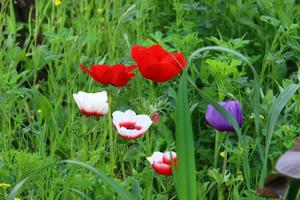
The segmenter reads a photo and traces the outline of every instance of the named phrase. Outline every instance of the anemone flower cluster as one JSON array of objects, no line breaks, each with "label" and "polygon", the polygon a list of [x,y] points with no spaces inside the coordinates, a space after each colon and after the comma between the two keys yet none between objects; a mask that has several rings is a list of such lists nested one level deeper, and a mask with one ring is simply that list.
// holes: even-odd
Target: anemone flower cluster
[{"label": "anemone flower cluster", "polygon": [[186,67],[186,61],[182,52],[170,53],[157,44],[156,44],[148,48],[138,45],[134,45],[131,49],[131,55],[136,64],[127,67],[122,64],[118,64],[110,66],[105,64],[98,64],[90,66],[90,69],[80,64],[80,68],[93,78],[97,83],[103,84],[107,85],[108,84],[118,87],[122,87],[126,85],[130,79],[137,75],[131,71],[138,67],[139,71],[144,78],[156,82],[164,82],[169,80],[181,73],[183,68]]},{"label": "anemone flower cluster", "polygon": [[[127,85],[131,78],[136,76],[134,71],[136,67],[144,78],[152,81],[161,83],[175,78],[186,66],[186,60],[181,52],[170,53],[157,44],[147,48],[139,45],[134,45],[131,49],[131,55],[136,65],[125,66],[124,64],[106,65],[108,64],[96,64],[89,67],[80,64],[80,68],[90,76],[98,83],[105,85],[111,85],[117,87],[123,87]],[[118,135],[122,138],[129,140],[134,140],[141,137],[145,134],[152,124],[158,124],[159,120],[159,116],[156,111],[151,117],[144,114],[137,114],[132,110],[129,109],[124,112],[120,111],[116,111],[112,112],[112,123]],[[106,115],[109,111],[108,95],[106,91],[91,93],[81,92],[73,94],[74,99],[79,108],[80,112],[87,117],[100,117]],[[157,151],[147,158],[155,172],[162,175],[169,176],[173,174],[173,169],[177,169],[177,156],[175,152],[171,151],[167,151],[164,153]],[[206,114],[206,119],[211,126],[217,130],[222,131],[234,131],[232,125],[217,111],[209,104]],[[243,122],[242,115],[242,110],[239,101],[220,102],[220,104],[225,109],[231,113],[241,127]]]},{"label": "anemone flower cluster", "polygon": [[[131,55],[136,64],[136,65],[125,66],[124,64],[106,65],[108,64],[96,64],[89,67],[80,64],[81,69],[94,79],[97,83],[105,85],[111,85],[117,87],[125,87],[131,79],[137,75],[132,71],[137,68],[144,78],[156,82],[164,82],[174,78],[176,76],[181,73],[183,68],[186,67],[186,62],[184,56],[181,52],[170,53],[157,44],[156,44],[148,48],[138,45],[134,45],[131,49]],[[133,140],[140,138],[144,135],[153,123],[157,124],[159,121],[159,116],[156,111],[151,117],[144,114],[137,114],[132,110],[128,110],[124,112],[120,111],[114,111],[112,114],[113,125],[118,135],[124,139]],[[81,91],[72,95],[82,114],[88,117],[101,117],[108,113],[109,109],[108,98],[107,92],[105,91],[93,93],[87,93]],[[152,157],[147,158],[156,172],[163,175],[172,175],[171,159],[173,159],[175,165],[173,166],[177,167],[177,160],[175,152],[167,152],[164,154],[159,152],[155,152]]]}]

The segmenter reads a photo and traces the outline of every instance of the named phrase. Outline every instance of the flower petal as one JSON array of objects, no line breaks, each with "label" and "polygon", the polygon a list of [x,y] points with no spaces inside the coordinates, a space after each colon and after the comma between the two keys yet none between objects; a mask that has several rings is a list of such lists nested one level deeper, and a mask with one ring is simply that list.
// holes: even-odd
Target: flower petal
[{"label": "flower petal", "polygon": [[138,45],[134,45],[131,49],[131,55],[139,67],[143,67],[148,65],[151,64],[159,63],[162,59],[168,55],[168,52],[161,47],[161,46],[156,44],[148,48]]},{"label": "flower petal", "polygon": [[124,127],[119,127],[121,128],[117,129],[118,133],[118,135],[125,139],[133,140],[138,138],[142,136],[145,133],[140,131],[140,130],[131,129],[127,129]]},{"label": "flower petal", "polygon": [[296,150],[289,150],[282,155],[277,162],[275,168],[279,173],[292,178],[296,179],[300,179],[300,151]]},{"label": "flower petal", "polygon": [[158,44],[154,44],[156,45],[153,45],[147,49],[147,50],[150,55],[151,56],[155,58],[159,61],[160,61],[165,58],[165,57],[169,55],[169,53]]},{"label": "flower petal", "polygon": [[119,111],[116,111],[112,113],[113,120],[113,124],[117,130],[120,126],[118,125],[122,122],[123,116],[123,112]]},{"label": "flower petal", "polygon": [[163,153],[161,152],[153,152],[153,154],[149,157],[145,158],[150,162],[151,166],[154,162],[162,162],[163,160]]},{"label": "flower petal", "polygon": [[80,91],[76,94],[73,94],[74,99],[80,110],[84,115],[89,116],[101,116],[107,113],[109,108],[108,107],[107,99],[108,99],[106,91],[95,93],[88,93]]},{"label": "flower petal", "polygon": [[141,74],[142,74],[144,78],[149,79],[156,82],[164,82],[169,80],[175,77],[178,73],[178,69],[174,66],[168,63],[158,63],[156,64],[152,64],[148,65],[145,67],[140,67],[139,65],[139,70]]},{"label": "flower petal", "polygon": [[163,163],[170,165],[171,165],[172,161],[171,160],[171,155],[175,166],[177,166],[177,156],[175,152],[173,151],[169,151],[171,152],[165,152],[163,155]]},{"label": "flower petal", "polygon": [[[214,128],[219,131],[234,131],[234,129],[230,122],[226,119],[215,109],[210,105],[208,105],[207,111],[205,117],[208,123]],[[243,122],[242,111],[240,104],[238,101],[229,101],[227,102],[223,102],[219,103],[223,108],[232,114],[232,115],[237,121],[240,127],[241,127]]]},{"label": "flower petal", "polygon": [[118,64],[111,66],[103,64],[99,65],[95,65],[91,66],[91,70],[87,69],[85,66],[81,65],[80,68],[90,75],[93,79],[99,83],[104,84],[109,84],[113,85],[117,87],[122,87],[126,85],[131,78],[135,76],[135,73],[131,72],[136,66],[130,66],[126,68],[126,66],[122,64]]},{"label": "flower petal", "polygon": [[137,126],[142,127],[141,132],[146,132],[148,130],[152,123],[152,121],[150,117],[146,115],[138,115],[136,116],[136,120],[135,122]]},{"label": "flower petal", "polygon": [[152,165],[153,169],[159,174],[163,175],[168,176],[172,175],[172,169],[171,165],[166,164],[158,162],[154,162]]},{"label": "flower petal", "polygon": [[112,79],[111,82],[114,86],[118,87],[122,87],[125,86],[130,79],[135,76],[135,73],[131,72],[130,73],[130,69],[132,69],[132,66],[131,66],[127,68],[126,69],[125,65],[119,64],[113,66],[111,71],[112,75]]},{"label": "flower petal", "polygon": [[163,59],[160,63],[167,63],[171,65],[176,67],[178,73],[182,73],[181,72],[184,67],[186,67],[186,62],[184,57],[182,53],[178,52],[176,53],[170,54]]}]

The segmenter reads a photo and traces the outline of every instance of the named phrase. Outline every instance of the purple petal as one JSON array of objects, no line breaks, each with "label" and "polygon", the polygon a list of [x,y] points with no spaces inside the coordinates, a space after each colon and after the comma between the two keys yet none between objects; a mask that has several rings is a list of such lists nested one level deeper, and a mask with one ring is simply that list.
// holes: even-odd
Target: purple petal
[{"label": "purple petal", "polygon": [[[209,105],[208,106],[207,111],[205,117],[208,123],[215,129],[219,131],[234,131],[234,129],[233,127],[228,120],[225,119],[213,106]],[[240,127],[242,126],[243,122],[243,118],[241,106],[239,101],[229,101],[227,102],[223,102],[219,103],[223,108],[232,114],[232,115],[236,120]]]},{"label": "purple petal", "polygon": [[276,171],[286,176],[296,179],[300,179],[300,153],[297,149],[295,150],[290,150],[284,153],[278,160],[275,167]]}]

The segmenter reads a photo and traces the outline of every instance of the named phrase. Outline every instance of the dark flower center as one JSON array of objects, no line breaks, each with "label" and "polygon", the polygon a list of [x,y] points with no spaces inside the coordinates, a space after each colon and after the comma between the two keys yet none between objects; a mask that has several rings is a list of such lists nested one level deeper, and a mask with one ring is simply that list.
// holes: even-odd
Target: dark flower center
[{"label": "dark flower center", "polygon": [[143,128],[141,126],[137,126],[134,122],[123,122],[119,124],[121,128],[122,127],[123,127],[130,130],[140,130]]}]

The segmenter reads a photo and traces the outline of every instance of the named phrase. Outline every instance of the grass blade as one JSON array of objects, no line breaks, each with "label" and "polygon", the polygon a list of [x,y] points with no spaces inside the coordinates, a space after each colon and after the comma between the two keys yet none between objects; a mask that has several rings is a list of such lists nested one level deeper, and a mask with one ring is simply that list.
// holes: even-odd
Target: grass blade
[{"label": "grass blade", "polygon": [[[196,50],[192,53],[188,59],[188,66],[190,65],[191,61],[195,58],[201,53],[205,51],[211,50],[225,52],[230,53],[234,55],[246,63],[250,68],[253,74],[254,80],[254,91],[253,106],[254,120],[256,135],[260,136],[259,119],[258,117],[260,112],[260,88],[259,79],[256,71],[254,67],[248,59],[244,55],[237,51],[225,47],[219,46],[208,46],[206,47],[200,48]],[[229,112],[228,112],[218,104],[218,102],[204,93],[189,79],[189,80],[206,102],[210,104],[223,116],[231,123],[235,130],[238,136],[239,140],[239,144],[243,149],[243,169],[247,187],[249,189],[251,188],[250,183],[250,179],[251,173],[248,158],[248,148],[244,141],[242,136],[241,131],[236,121]]]},{"label": "grass blade", "polygon": [[270,146],[274,129],[277,122],[280,114],[283,109],[289,101],[300,86],[300,85],[296,84],[292,84],[284,90],[274,101],[270,109],[268,116],[267,123],[266,127],[267,127],[266,131],[265,142],[266,142],[265,149],[263,168],[260,178],[260,186],[262,186],[264,182],[264,178],[266,177],[268,168],[267,166],[268,156]]},{"label": "grass blade", "polygon": [[30,177],[27,177],[25,178],[15,185],[14,187],[9,194],[8,199],[9,200],[14,200],[16,195],[18,192],[27,181],[29,178]]},{"label": "grass blade", "polygon": [[136,198],[130,193],[124,189],[117,183],[112,179],[101,172],[97,170],[93,167],[89,165],[79,161],[73,160],[64,160],[60,162],[63,163],[64,163],[76,165],[84,168],[92,172],[98,176],[102,181],[110,186],[122,199],[127,200],[131,200]]},{"label": "grass blade", "polygon": [[243,162],[243,171],[245,178],[246,182],[246,186],[250,189],[251,188],[250,181],[251,173],[249,164],[248,153],[248,148],[243,139],[243,137],[241,131],[237,122],[233,116],[226,110],[221,106],[220,106],[218,102],[200,90],[194,83],[191,78],[188,77],[188,79],[191,84],[198,92],[205,102],[206,102],[212,105],[224,118],[230,122],[234,129],[238,137],[239,146],[243,149],[242,164]]},{"label": "grass blade", "polygon": [[176,150],[178,154],[178,170],[175,176],[176,184],[176,188],[178,193],[179,199],[184,200],[188,199],[189,200],[196,200],[196,181],[195,166],[194,147],[193,132],[192,127],[191,116],[189,111],[187,89],[186,72],[184,72],[181,78],[179,86],[179,90],[177,95],[176,110]]},{"label": "grass blade", "polygon": [[254,119],[256,134],[259,135],[259,118],[258,118],[260,111],[260,87],[258,75],[254,67],[248,59],[248,58],[239,52],[235,50],[220,46],[206,46],[208,47],[203,47],[196,50],[189,56],[188,61],[188,67],[193,59],[196,58],[199,54],[205,51],[211,50],[225,52],[230,53],[234,55],[246,63],[250,68],[252,72],[254,79],[254,90],[253,107]]},{"label": "grass blade", "polygon": [[83,199],[88,200],[92,200],[89,196],[79,190],[73,188],[69,189],[72,191],[83,198]]}]

